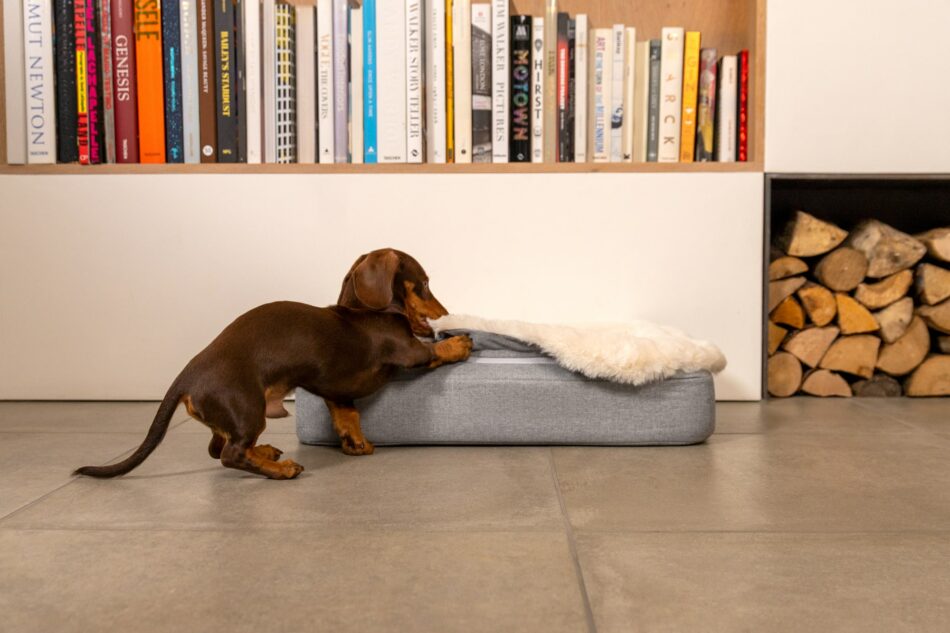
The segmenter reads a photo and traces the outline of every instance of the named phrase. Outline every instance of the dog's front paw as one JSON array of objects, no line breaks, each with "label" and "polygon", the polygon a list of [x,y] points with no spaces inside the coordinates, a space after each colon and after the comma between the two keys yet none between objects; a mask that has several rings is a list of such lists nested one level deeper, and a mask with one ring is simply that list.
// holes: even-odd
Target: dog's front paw
[{"label": "dog's front paw", "polygon": [[359,442],[348,436],[343,438],[341,446],[342,450],[345,454],[353,456],[368,455],[373,454],[375,447],[370,441],[364,438]]},{"label": "dog's front paw", "polygon": [[445,347],[445,360],[451,362],[457,362],[466,360],[470,357],[473,347],[473,341],[468,335],[458,335],[444,341]]}]

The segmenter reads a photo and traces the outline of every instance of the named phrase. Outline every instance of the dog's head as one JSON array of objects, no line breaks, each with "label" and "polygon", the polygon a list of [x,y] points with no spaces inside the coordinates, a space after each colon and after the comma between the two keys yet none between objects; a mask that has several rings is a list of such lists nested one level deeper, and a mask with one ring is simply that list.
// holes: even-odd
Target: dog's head
[{"label": "dog's head", "polygon": [[408,254],[391,248],[374,251],[359,257],[345,276],[337,304],[354,309],[400,312],[408,318],[414,334],[421,336],[432,336],[433,332],[426,320],[444,316],[449,313],[430,292],[428,276],[418,262]]}]

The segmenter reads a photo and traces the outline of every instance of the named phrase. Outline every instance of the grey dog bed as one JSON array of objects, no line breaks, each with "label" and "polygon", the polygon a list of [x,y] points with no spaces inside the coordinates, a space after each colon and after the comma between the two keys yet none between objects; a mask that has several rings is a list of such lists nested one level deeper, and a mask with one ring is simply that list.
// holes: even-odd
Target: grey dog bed
[{"label": "grey dog bed", "polygon": [[[378,393],[358,401],[364,435],[376,445],[447,444],[682,445],[702,442],[712,434],[715,424],[715,392],[710,372],[679,373],[669,379],[636,387],[598,380],[564,369],[535,347],[507,337],[480,332],[464,332],[473,337],[474,347],[470,360],[430,370],[402,371]],[[300,389],[297,394],[297,437],[306,444],[339,444],[323,399]],[[447,337],[460,332],[445,332]]]}]

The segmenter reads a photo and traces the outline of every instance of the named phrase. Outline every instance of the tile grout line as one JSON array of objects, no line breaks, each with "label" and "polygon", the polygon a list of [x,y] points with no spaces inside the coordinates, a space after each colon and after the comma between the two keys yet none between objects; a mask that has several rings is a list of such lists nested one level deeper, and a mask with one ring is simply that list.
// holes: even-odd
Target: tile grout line
[{"label": "tile grout line", "polygon": [[554,459],[553,448],[548,448],[549,465],[553,484],[560,508],[565,532],[577,582],[581,593],[588,633],[597,633],[596,625],[590,600],[579,559],[574,533],[569,518],[565,502],[562,495]]}]

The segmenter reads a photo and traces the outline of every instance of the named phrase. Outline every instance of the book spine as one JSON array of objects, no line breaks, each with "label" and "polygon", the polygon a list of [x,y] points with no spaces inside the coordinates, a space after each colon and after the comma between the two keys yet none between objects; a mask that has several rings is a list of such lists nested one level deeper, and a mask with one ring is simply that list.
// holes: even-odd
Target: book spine
[{"label": "book spine", "polygon": [[[332,52],[334,79],[333,115],[334,125],[334,162],[341,163],[349,163],[349,137],[347,120],[349,112],[349,67],[348,30],[349,4],[348,0],[333,0],[333,48]],[[404,26],[400,25],[401,31]],[[398,4],[402,5],[401,0]]]},{"label": "book spine", "polygon": [[509,105],[510,83],[510,43],[509,0],[492,0],[493,74],[493,163],[506,163],[509,159]]},{"label": "book spine", "polygon": [[362,8],[363,14],[363,110],[364,162],[370,164],[378,163],[377,80],[376,52],[377,48],[376,33],[376,0],[364,0]]},{"label": "book spine", "polygon": [[558,127],[557,104],[557,45],[558,19],[557,0],[546,0],[544,20],[545,31],[544,36],[544,101],[545,107],[544,122],[543,163],[555,163],[558,155],[558,142],[557,137]]},{"label": "book spine", "polygon": [[611,75],[612,79],[611,90],[611,123],[610,127],[611,141],[611,149],[610,162],[623,162],[623,123],[626,114],[623,109],[624,89],[625,34],[624,26],[620,23],[612,26],[611,41],[611,60],[612,66]]},{"label": "book spine", "polygon": [[184,146],[181,89],[181,64],[179,0],[161,0],[162,39],[164,55],[164,78],[166,153],[166,163],[184,163]]},{"label": "book spine", "polygon": [[589,78],[591,82],[590,101],[591,132],[589,142],[589,154],[594,162],[609,162],[611,155],[611,134],[610,130],[611,120],[612,59],[611,49],[612,29],[594,29],[591,41],[591,67]]},{"label": "book spine", "polygon": [[199,110],[198,98],[199,94],[198,81],[198,46],[197,35],[198,25],[196,0],[180,0],[180,26],[182,118],[183,122],[183,140],[184,162],[192,164],[200,163]]},{"label": "book spine", "polygon": [[[5,102],[6,158],[8,164],[23,164],[27,163],[26,106],[26,68],[24,59],[23,0],[3,0],[3,33]],[[72,17],[74,24],[79,24],[79,12],[77,8]],[[77,3],[83,5],[82,11],[84,15],[84,4],[81,0]]]},{"label": "book spine", "polygon": [[749,110],[749,82],[750,78],[749,55],[749,50],[742,50],[738,56],[738,123],[737,155],[738,161],[743,162],[748,162]]},{"label": "book spine", "polygon": [[334,86],[335,74],[333,67],[333,13],[332,0],[318,0],[316,24],[317,38],[318,115],[319,127],[318,138],[319,146],[318,159],[321,164],[334,163],[336,155],[335,138],[335,90]]},{"label": "book spine", "polygon": [[628,26],[625,31],[623,74],[623,92],[622,155],[623,162],[633,162],[635,125],[636,78],[635,74],[636,68],[636,29]]},{"label": "book spine", "polygon": [[247,0],[231,0],[233,7],[232,53],[234,61],[232,107],[237,134],[236,149],[236,162],[246,163],[247,132],[246,125],[246,85],[245,78],[246,66],[244,48],[243,4]]},{"label": "book spine", "polygon": [[378,112],[378,163],[405,163],[407,146],[407,109],[406,3],[402,1],[377,2],[377,44],[378,92],[377,96]]},{"label": "book spine", "polygon": [[732,162],[736,160],[737,125],[736,124],[738,87],[737,66],[737,58],[733,55],[726,55],[721,60],[718,74],[719,80],[719,93],[717,107],[716,144],[716,159],[720,162]]},{"label": "book spine", "polygon": [[[261,4],[259,0],[242,0],[242,27],[241,32],[244,52],[243,77],[243,97],[244,107],[241,113],[245,140],[243,151],[246,162],[252,164],[261,163],[263,158],[262,143],[262,94],[261,71]],[[182,0],[184,7],[184,2],[194,2],[194,0]],[[186,102],[185,112],[188,116],[188,107]]]},{"label": "book spine", "polygon": [[215,13],[214,17],[216,48],[216,57],[218,64],[216,76],[217,90],[217,137],[218,161],[224,163],[233,163],[238,161],[238,127],[236,115],[235,92],[236,66],[234,40],[234,6],[231,0],[215,0]]},{"label": "book spine", "polygon": [[531,150],[533,163],[544,163],[544,109],[545,105],[544,96],[544,76],[545,72],[544,59],[544,41],[545,17],[534,17],[532,25],[532,31],[531,60],[532,68],[531,119],[532,123]]},{"label": "book spine", "polygon": [[660,40],[650,40],[649,90],[648,113],[647,146],[647,162],[657,162],[659,147],[659,125],[661,81],[661,60],[662,48]]},{"label": "book spine", "polygon": [[455,0],[453,21],[454,29],[454,56],[453,61],[454,79],[455,163],[470,163],[472,159],[472,139],[471,42],[471,0]]},{"label": "book spine", "polygon": [[511,97],[510,108],[511,113],[509,159],[514,163],[531,162],[531,49],[532,29],[530,16],[518,15],[510,18],[511,42],[511,72],[510,93]]},{"label": "book spine", "polygon": [[[75,54],[75,25],[73,0],[54,0],[55,19],[55,51],[56,127],[57,161],[63,163],[78,162],[78,145],[76,125],[77,121]],[[13,69],[8,67],[7,73],[13,74]],[[10,131],[9,125],[7,129],[9,135]]]},{"label": "book spine", "polygon": [[364,138],[363,132],[363,7],[352,7],[350,14],[350,154],[351,163],[358,164],[363,163]]},{"label": "book spine", "polygon": [[104,145],[104,163],[116,163],[115,108],[114,95],[113,48],[111,0],[97,0],[98,8],[100,45],[99,58],[101,67],[103,116],[102,120]]},{"label": "book spine", "polygon": [[[261,46],[262,130],[262,162],[267,163],[276,163],[276,140],[277,129],[276,106],[277,67],[276,50],[276,0],[263,0],[261,6]],[[317,97],[314,91],[313,99]]]},{"label": "book spine", "polygon": [[649,125],[650,71],[650,42],[646,41],[636,42],[636,59],[634,99],[633,125],[634,129],[633,147],[633,162],[645,162],[647,158],[647,133]]},{"label": "book spine", "polygon": [[447,147],[446,128],[446,103],[445,94],[446,86],[445,57],[445,0],[426,0],[428,42],[426,52],[426,147],[427,161],[431,163],[445,163]]},{"label": "book spine", "polygon": [[717,91],[718,59],[717,49],[713,48],[701,49],[700,57],[699,78],[699,86],[697,104],[697,126],[695,160],[699,162],[707,162],[715,160],[715,130]]},{"label": "book spine", "polygon": [[680,162],[694,162],[695,152],[696,118],[696,109],[698,93],[699,58],[700,54],[700,32],[690,31],[685,34],[683,74],[682,112],[681,121]]},{"label": "book spine", "polygon": [[483,4],[472,4],[472,34],[471,38],[472,50],[471,54],[472,66],[472,161],[476,163],[492,162],[492,114],[491,69],[492,57],[491,48],[492,44],[490,6]]},{"label": "book spine", "polygon": [[557,15],[557,131],[556,137],[558,145],[557,162],[568,162],[568,108],[569,86],[569,71],[568,67],[569,57],[568,33],[569,17],[567,13],[562,12]]},{"label": "book spine", "polygon": [[567,111],[566,138],[565,142],[566,148],[565,162],[573,162],[575,154],[575,135],[576,79],[575,71],[576,67],[576,23],[575,19],[569,19],[567,33],[568,44],[567,63]]},{"label": "book spine", "polygon": [[[315,11],[313,6],[308,4],[299,4],[294,7],[296,16],[295,23],[296,125],[296,151],[298,163],[314,164],[317,160],[316,71],[316,62],[314,44],[316,36],[315,27]],[[275,84],[275,111],[276,109],[276,82]],[[277,121],[275,117],[275,135],[277,130]]]},{"label": "book spine", "polygon": [[660,143],[658,153],[658,162],[678,162],[679,158],[681,124],[684,30],[678,27],[667,27],[662,29],[661,76],[660,127]]},{"label": "book spine", "polygon": [[587,16],[583,14],[575,16],[575,35],[574,90],[573,108],[574,112],[574,161],[579,163],[588,162],[587,151],[588,147],[587,134],[589,126],[588,115],[588,75],[589,61],[588,57],[589,27]]},{"label": "book spine", "polygon": [[277,68],[276,73],[276,114],[277,118],[276,163],[292,163],[297,160],[296,131],[297,114],[296,110],[295,29],[295,7],[284,3],[276,5],[275,13],[276,35],[275,34]]},{"label": "book spine", "polygon": [[99,21],[95,0],[86,0],[86,76],[89,124],[89,161],[93,164],[101,164],[104,159],[104,144],[103,111],[101,77]]},{"label": "book spine", "polygon": [[56,162],[55,105],[53,41],[53,6],[50,0],[23,0],[23,19],[24,65],[26,98],[25,105],[26,120],[27,162],[31,164],[52,164]]},{"label": "book spine", "polygon": [[141,163],[165,163],[164,103],[162,71],[162,53],[160,7],[158,0],[136,1],[134,13],[134,24],[136,44],[136,79],[138,95],[139,157]]},{"label": "book spine", "polygon": [[[77,102],[77,151],[80,164],[90,164],[90,147],[88,105],[86,46],[87,33],[86,24],[86,4],[84,0],[74,0],[74,27],[76,67],[75,71]],[[23,103],[24,122],[18,125],[24,134],[24,156],[23,163],[25,161],[25,110],[25,95]],[[22,30],[20,40],[22,44]],[[8,126],[8,135],[10,130]]]},{"label": "book spine", "polygon": [[137,100],[137,89],[135,75],[135,60],[133,8],[133,0],[112,0],[113,61],[115,117],[116,163],[137,163],[139,158]]},{"label": "book spine", "polygon": [[424,140],[425,135],[424,124],[424,96],[425,78],[423,72],[424,68],[424,37],[423,16],[424,9],[422,0],[406,0],[405,15],[406,49],[405,54],[406,78],[406,160],[410,163],[421,163],[425,157]]},{"label": "book spine", "polygon": [[446,163],[455,163],[455,122],[454,118],[455,104],[454,69],[454,43],[453,0],[445,0],[445,75],[446,87],[445,91],[446,105]]},{"label": "book spine", "polygon": [[217,66],[215,55],[214,0],[196,0],[198,19],[198,58],[199,102],[199,135],[201,150],[201,163],[214,163],[218,161],[217,148],[217,86],[216,82]]}]

